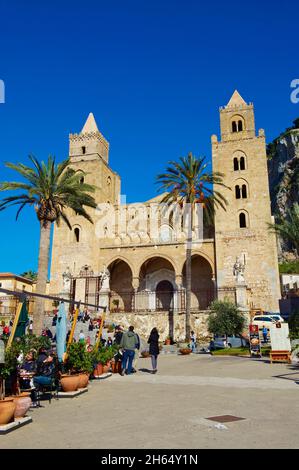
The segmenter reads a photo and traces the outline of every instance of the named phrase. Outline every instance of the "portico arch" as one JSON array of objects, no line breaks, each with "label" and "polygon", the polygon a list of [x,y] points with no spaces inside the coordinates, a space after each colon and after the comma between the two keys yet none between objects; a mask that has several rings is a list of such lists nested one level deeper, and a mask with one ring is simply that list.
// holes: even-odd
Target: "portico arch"
[{"label": "portico arch", "polygon": [[177,303],[176,294],[177,289],[175,268],[171,262],[163,256],[158,255],[146,259],[141,265],[139,273],[139,287],[138,294],[139,308],[141,308],[141,302],[143,302],[143,308],[154,310],[158,309],[159,310],[163,309],[168,310],[176,307]]},{"label": "portico arch", "polygon": [[[210,263],[204,256],[197,254],[193,254],[191,260],[191,309],[198,309],[203,310],[207,308],[214,299],[215,294],[214,277],[212,265]],[[183,280],[183,286],[186,287],[186,263],[185,261],[182,272]]]},{"label": "portico arch", "polygon": [[124,259],[117,258],[108,265],[108,269],[110,273],[110,304],[109,306],[111,311],[121,311],[130,312],[132,309],[132,303],[134,291],[132,283],[133,273],[132,275],[132,270],[128,263],[123,260]]}]

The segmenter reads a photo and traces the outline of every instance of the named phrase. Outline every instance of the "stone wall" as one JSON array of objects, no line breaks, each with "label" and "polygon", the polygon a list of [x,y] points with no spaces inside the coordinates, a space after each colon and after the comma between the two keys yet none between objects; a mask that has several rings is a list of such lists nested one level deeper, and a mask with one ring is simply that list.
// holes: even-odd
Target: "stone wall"
[{"label": "stone wall", "polygon": [[[136,331],[142,338],[147,339],[153,327],[157,328],[160,335],[159,341],[164,341],[170,334],[173,329],[173,337],[174,341],[185,341],[185,314],[179,313],[173,313],[173,321],[168,312],[155,312],[151,313],[147,312],[141,313],[117,313],[113,312],[108,314],[106,318],[106,322],[111,322],[120,325],[126,329],[131,325],[133,325]],[[196,334],[198,344],[205,344],[209,343],[211,336],[207,329],[207,319],[210,313],[211,312],[205,311],[200,312],[191,312],[191,328]],[[248,323],[249,321],[249,313],[244,313]]]}]

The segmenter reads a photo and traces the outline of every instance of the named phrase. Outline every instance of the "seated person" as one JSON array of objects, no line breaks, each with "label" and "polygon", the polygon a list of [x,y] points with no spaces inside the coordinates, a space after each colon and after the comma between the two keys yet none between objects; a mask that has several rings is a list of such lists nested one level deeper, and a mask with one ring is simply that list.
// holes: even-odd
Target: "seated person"
[{"label": "seated person", "polygon": [[35,350],[30,350],[25,357],[25,358],[24,362],[20,365],[19,370],[20,388],[25,389],[29,389],[32,385],[31,381],[33,376],[36,372],[37,365],[35,359]]},{"label": "seated person", "polygon": [[38,356],[36,361],[37,363],[37,374],[39,374],[39,370],[40,366],[43,362],[48,356],[48,354],[46,348],[42,347],[41,347],[38,352]]},{"label": "seated person", "polygon": [[35,388],[32,395],[32,401],[35,402],[37,401],[37,396],[36,389],[42,388],[44,386],[48,386],[52,384],[52,381],[55,376],[57,370],[56,365],[55,355],[52,351],[39,365],[36,375],[33,380],[33,384]]}]

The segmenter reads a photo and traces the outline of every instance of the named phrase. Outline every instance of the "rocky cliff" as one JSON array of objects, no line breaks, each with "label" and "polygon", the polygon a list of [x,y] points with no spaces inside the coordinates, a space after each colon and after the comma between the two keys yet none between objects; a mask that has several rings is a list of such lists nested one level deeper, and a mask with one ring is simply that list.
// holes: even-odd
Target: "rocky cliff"
[{"label": "rocky cliff", "polygon": [[291,207],[293,203],[299,201],[298,191],[299,173],[299,117],[294,121],[294,125],[288,129],[267,146],[268,164],[270,191],[271,196],[272,212],[276,216],[280,215],[285,216],[287,210]]}]

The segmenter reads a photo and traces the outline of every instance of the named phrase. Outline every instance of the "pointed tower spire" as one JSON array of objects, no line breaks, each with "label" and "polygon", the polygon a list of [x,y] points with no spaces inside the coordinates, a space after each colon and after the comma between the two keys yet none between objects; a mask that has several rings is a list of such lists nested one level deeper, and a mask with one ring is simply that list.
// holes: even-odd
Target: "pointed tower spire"
[{"label": "pointed tower spire", "polygon": [[248,105],[247,104],[241,96],[237,90],[235,90],[226,107],[244,106]]},{"label": "pointed tower spire", "polygon": [[89,113],[88,117],[81,132],[82,134],[95,132],[99,132],[95,119],[93,113]]}]

